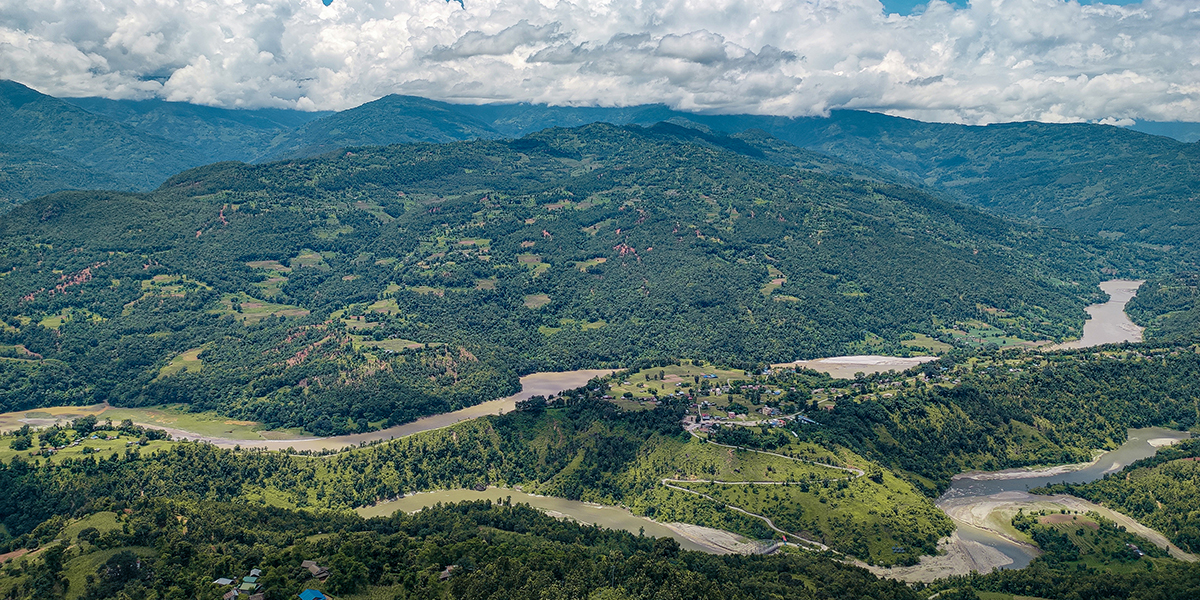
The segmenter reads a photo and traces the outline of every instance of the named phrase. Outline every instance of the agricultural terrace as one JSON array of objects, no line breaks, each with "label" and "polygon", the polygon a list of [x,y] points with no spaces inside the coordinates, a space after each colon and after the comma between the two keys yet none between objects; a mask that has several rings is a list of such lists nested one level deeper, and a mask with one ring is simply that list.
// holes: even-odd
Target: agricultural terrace
[{"label": "agricultural terrace", "polygon": [[264,279],[254,284],[261,289],[264,296],[268,297],[272,297],[281,293],[283,285],[288,282],[288,275],[293,269],[273,260],[247,262],[246,265],[253,269],[263,271]]}]

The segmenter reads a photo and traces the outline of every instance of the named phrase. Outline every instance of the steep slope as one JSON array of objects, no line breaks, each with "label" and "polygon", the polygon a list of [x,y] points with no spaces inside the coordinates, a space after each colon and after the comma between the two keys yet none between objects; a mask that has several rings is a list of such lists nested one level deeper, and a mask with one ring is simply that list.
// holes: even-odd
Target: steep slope
[{"label": "steep slope", "polygon": [[249,161],[260,155],[277,136],[332,113],[275,109],[235,110],[157,100],[132,101],[97,98],[67,98],[67,102],[86,110],[132,127],[139,131],[194,148],[200,152],[205,162],[215,162],[232,160]]},{"label": "steep slope", "polygon": [[0,144],[0,213],[6,210],[12,205],[19,204],[30,198],[68,189],[101,189],[119,187],[118,183],[106,174],[95,171],[66,158],[24,145]]},{"label": "steep slope", "polygon": [[313,156],[348,146],[381,145],[398,143],[431,142],[441,143],[473,139],[502,137],[499,133],[486,124],[458,111],[454,105],[411,96],[390,95],[377,100],[312,122],[273,141],[260,157],[265,160]]},{"label": "steep slope", "polygon": [[1157,244],[1196,244],[1200,239],[1200,222],[1191,206],[1200,190],[1200,146],[1110,126],[1075,124],[1013,123],[979,127],[927,123],[862,112],[834,112],[829,119],[775,120],[763,129],[787,141],[910,178],[945,191],[955,197],[995,212],[1086,232]]},{"label": "steep slope", "polygon": [[659,105],[610,108],[531,105],[453,105],[394,96],[309,124],[303,143],[289,142],[285,148],[273,150],[271,156],[311,155],[356,142],[378,144],[522,135],[551,127],[603,122],[618,124],[650,124],[662,121],[689,122],[729,134],[757,128],[792,144],[826,153],[943,192],[958,200],[1008,216],[1148,244],[1187,246],[1186,252],[1194,253],[1200,229],[1190,205],[1200,191],[1200,146],[1118,127],[1084,124],[1013,123],[982,126],[928,123],[860,111],[835,111],[828,117],[795,118],[749,115],[703,115],[675,111]]},{"label": "steep slope", "polygon": [[[0,122],[4,125],[7,143],[28,146],[69,160],[112,181],[122,189],[151,190],[172,174],[205,162],[200,154],[191,148],[141,132],[11,81],[0,81]],[[41,192],[37,187],[21,191],[21,198],[27,199]],[[71,187],[69,178],[49,187]]]},{"label": "steep slope", "polygon": [[226,162],[182,173],[151,194],[60,193],[21,207],[0,222],[3,344],[22,345],[45,360],[27,360],[7,374],[1,399],[7,408],[105,399],[124,404],[178,401],[330,434],[468,404],[511,391],[517,373],[629,363],[645,356],[686,356],[746,364],[872,350],[904,351],[899,341],[909,333],[934,333],[955,323],[986,321],[1024,339],[1067,336],[1078,329],[1099,268],[1121,268],[1104,250],[1055,233],[1023,227],[901,187],[871,181],[833,178],[753,159],[750,143],[668,126],[649,128],[594,125],[572,130],[551,130],[518,140],[355,148],[335,156],[254,166]]}]

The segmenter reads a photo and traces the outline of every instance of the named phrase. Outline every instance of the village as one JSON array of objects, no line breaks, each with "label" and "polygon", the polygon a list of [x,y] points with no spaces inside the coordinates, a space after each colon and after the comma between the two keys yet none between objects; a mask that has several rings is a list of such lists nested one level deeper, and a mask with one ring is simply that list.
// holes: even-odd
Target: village
[{"label": "village", "polygon": [[819,423],[818,412],[831,410],[838,401],[893,397],[899,388],[936,385],[944,380],[944,376],[927,377],[923,372],[902,377],[891,371],[869,375],[858,373],[854,380],[836,379],[827,374],[793,365],[779,365],[750,371],[717,367],[700,361],[683,360],[670,364],[615,373],[607,382],[608,386],[604,399],[630,411],[651,410],[665,402],[688,404],[683,423],[686,430],[696,435],[710,435],[723,426],[782,428],[793,422],[815,425]]}]

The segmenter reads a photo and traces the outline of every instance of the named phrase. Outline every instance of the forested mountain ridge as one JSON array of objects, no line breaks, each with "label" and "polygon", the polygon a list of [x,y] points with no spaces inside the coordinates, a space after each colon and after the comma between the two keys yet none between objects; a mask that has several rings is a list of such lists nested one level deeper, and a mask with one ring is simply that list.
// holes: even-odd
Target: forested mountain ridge
[{"label": "forested mountain ridge", "polygon": [[1061,233],[1020,226],[898,186],[780,167],[751,156],[769,147],[763,139],[719,137],[668,125],[649,128],[594,125],[572,130],[551,130],[519,140],[356,148],[315,159],[252,166],[225,162],[182,173],[152,194],[62,193],[22,206],[0,222],[3,343],[40,355],[4,373],[4,408],[76,403],[153,404],[179,401],[280,426],[303,426],[316,433],[338,433],[397,422],[502,395],[515,387],[517,373],[630,363],[646,356],[686,356],[750,364],[872,349],[902,350],[901,337],[979,319],[1025,339],[1060,338],[1078,330],[1100,268],[1127,269],[1128,257]]},{"label": "forested mountain ridge", "polygon": [[87,97],[83,98],[64,98],[66,102],[147,133],[196,149],[207,163],[234,160],[248,162],[259,158],[276,138],[309,122],[330,115],[330,111],[310,112],[280,109],[225,109],[193,104],[155,100],[133,101]]},{"label": "forested mountain ridge", "polygon": [[345,147],[423,142],[442,143],[475,139],[499,138],[504,136],[487,124],[462,113],[456,106],[412,96],[389,95],[349,110],[336,113],[314,121],[281,135],[260,151],[257,160],[270,160],[311,157]]},{"label": "forested mountain ridge", "polygon": [[[56,153],[92,171],[94,186],[128,190],[147,189],[180,170],[206,162],[309,157],[346,146],[522,137],[548,127],[577,126],[598,122],[647,125],[664,121],[695,124],[729,135],[756,128],[791,144],[822,152],[1000,214],[1115,239],[1160,246],[1184,262],[1196,263],[1192,248],[1200,238],[1200,224],[1194,221],[1190,204],[1200,191],[1200,145],[1111,126],[1087,124],[1010,123],[981,126],[929,123],[859,111],[834,111],[827,117],[693,114],[658,105],[619,107],[556,107],[526,104],[460,105],[395,94],[334,114],[320,115],[290,111],[236,111],[169,103],[76,99],[60,102],[11,82],[3,83],[10,95],[39,97],[41,104],[56,102],[51,113],[67,115],[44,121],[38,136],[8,140]],[[66,173],[47,182],[10,193],[9,202],[18,203],[50,190],[78,187],[80,176]],[[0,119],[12,121],[20,131],[30,116],[0,113]],[[32,172],[30,165],[18,160],[9,168]],[[65,111],[80,106],[96,113]]]},{"label": "forested mountain ridge", "polygon": [[1005,215],[1141,243],[1193,246],[1200,238],[1200,224],[1190,220],[1189,202],[1200,192],[1200,145],[1117,127],[1091,124],[1008,123],[979,126],[931,123],[859,111],[834,111],[827,117],[692,114],[658,105],[611,108],[532,105],[452,105],[414,97],[393,95],[309,124],[302,133],[309,154],[362,140],[375,144],[520,136],[549,127],[576,126],[594,122],[646,125],[669,120],[695,123],[729,134],[758,128],[780,139],[939,190],[952,198]]},{"label": "forested mountain ridge", "polygon": [[[0,80],[0,122],[4,125],[7,144],[31,147],[38,151],[27,153],[8,151],[2,156],[4,171],[10,173],[34,173],[31,187],[3,185],[5,195],[0,201],[17,204],[42,193],[78,186],[101,187],[113,185],[130,189],[147,190],[157,186],[169,175],[204,163],[203,157],[193,149],[96,115],[62,100],[41,94],[15,82]],[[48,161],[44,153],[61,157],[62,161]],[[48,162],[52,168],[48,173],[42,166]]]}]

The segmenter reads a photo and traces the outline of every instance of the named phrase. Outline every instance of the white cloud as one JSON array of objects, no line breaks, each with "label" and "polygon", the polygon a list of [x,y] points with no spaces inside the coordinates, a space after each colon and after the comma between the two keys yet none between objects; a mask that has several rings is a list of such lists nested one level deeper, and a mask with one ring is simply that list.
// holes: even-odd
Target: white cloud
[{"label": "white cloud", "polygon": [[614,105],[662,102],[682,109],[802,115],[843,107],[877,110],[924,119],[978,123],[1029,119],[1049,121],[1200,120],[1200,0],[1148,0],[1132,6],[1081,5],[1073,0],[973,0],[967,9],[932,0],[920,16],[886,15],[878,0],[487,0],[336,0],[328,7],[315,0],[0,0],[0,77],[17,80],[50,94],[161,98],[224,106],[344,109],[395,91],[460,102],[520,101]]}]

